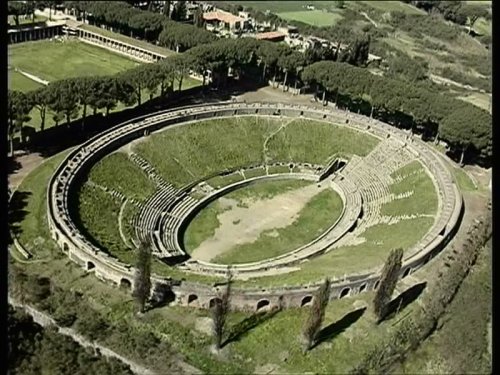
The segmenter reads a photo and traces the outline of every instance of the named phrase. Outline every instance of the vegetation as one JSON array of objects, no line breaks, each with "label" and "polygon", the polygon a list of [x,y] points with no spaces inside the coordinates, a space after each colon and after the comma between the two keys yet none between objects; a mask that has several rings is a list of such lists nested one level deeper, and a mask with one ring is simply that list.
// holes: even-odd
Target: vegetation
[{"label": "vegetation", "polygon": [[35,374],[46,373],[66,375],[96,373],[105,375],[110,374],[129,375],[133,374],[129,367],[115,359],[109,359],[96,354],[92,351],[81,346],[70,338],[59,333],[53,328],[44,329],[40,325],[36,324],[30,316],[13,308],[9,304],[7,328],[8,332],[9,352],[8,371],[12,374]]},{"label": "vegetation", "polygon": [[391,251],[382,271],[375,297],[373,303],[374,312],[379,322],[387,315],[387,306],[390,301],[398,280],[402,264],[403,253],[403,249],[399,248]]},{"label": "vegetation", "polygon": [[223,341],[222,341],[227,329],[226,324],[229,312],[230,312],[231,296],[231,285],[232,281],[231,278],[231,274],[229,271],[227,279],[226,286],[223,293],[219,297],[214,299],[214,304],[212,307],[212,318],[213,324],[214,344],[216,349],[218,350],[221,348]]},{"label": "vegetation", "polygon": [[140,244],[137,250],[137,259],[133,295],[138,304],[140,313],[144,313],[145,311],[146,303],[149,299],[151,292],[152,283],[151,280],[151,265],[152,257],[150,244],[143,241]]},{"label": "vegetation", "polygon": [[327,277],[322,285],[318,289],[313,300],[308,318],[306,321],[303,332],[305,343],[305,351],[310,350],[317,341],[319,332],[324,319],[326,308],[328,304],[330,296],[330,288],[331,284],[329,279]]}]

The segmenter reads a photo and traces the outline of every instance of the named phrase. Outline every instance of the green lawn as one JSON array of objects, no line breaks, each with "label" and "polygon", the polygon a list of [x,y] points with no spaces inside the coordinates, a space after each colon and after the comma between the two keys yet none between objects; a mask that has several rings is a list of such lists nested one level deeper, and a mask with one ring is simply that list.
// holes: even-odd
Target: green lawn
[{"label": "green lawn", "polygon": [[216,176],[206,181],[211,186],[216,189],[226,186],[239,181],[243,180],[243,176],[238,172],[222,176]]},{"label": "green lawn", "polygon": [[[259,261],[277,256],[286,253],[306,244],[319,236],[335,222],[341,214],[343,205],[340,196],[334,191],[330,189],[321,192],[314,196],[305,206],[300,212],[298,218],[290,225],[286,227],[274,230],[267,230],[262,233],[256,241],[239,245],[216,257],[212,262],[226,264],[234,264]],[[270,234],[277,232],[276,236]]]},{"label": "green lawn", "polygon": [[154,44],[138,39],[134,38],[102,28],[96,26],[85,24],[83,24],[78,27],[81,29],[93,32],[101,35],[107,37],[126,43],[154,52],[167,56],[177,54],[173,51],[164,47],[158,46]]},{"label": "green lawn", "polygon": [[333,1],[317,1],[313,0],[309,1],[291,1],[279,0],[277,1],[227,1],[230,3],[240,5],[254,9],[264,12],[268,10],[272,13],[289,12],[294,12],[305,11],[307,5],[313,5],[317,9],[330,9],[334,7]]},{"label": "green lawn", "polygon": [[121,55],[109,51],[105,49],[74,40],[67,40],[63,42],[57,41],[42,40],[42,41],[29,42],[9,45],[8,49],[9,59],[9,65],[20,69],[48,81],[58,80],[71,77],[101,75],[110,75],[127,70],[139,64]]},{"label": "green lawn", "polygon": [[218,215],[227,210],[229,208],[225,208],[216,200],[208,205],[196,215],[194,219],[190,223],[184,234],[184,246],[187,253],[190,254],[195,249],[204,241],[214,235],[215,231],[220,225],[218,218]]},{"label": "green lawn", "polygon": [[303,22],[310,25],[317,26],[331,26],[337,23],[343,16],[340,12],[335,13],[319,10],[304,10],[302,11],[290,11],[277,13],[278,16],[286,20],[293,20]]},{"label": "green lawn", "polygon": [[42,84],[35,81],[25,76],[20,73],[13,70],[14,69],[8,69],[8,86],[9,90],[15,90],[25,92],[35,90],[43,86]]}]

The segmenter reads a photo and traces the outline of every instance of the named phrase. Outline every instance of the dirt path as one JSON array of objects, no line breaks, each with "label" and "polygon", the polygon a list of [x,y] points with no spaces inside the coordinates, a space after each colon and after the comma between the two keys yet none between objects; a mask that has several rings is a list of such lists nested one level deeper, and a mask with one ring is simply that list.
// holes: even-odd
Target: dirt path
[{"label": "dirt path", "polygon": [[8,186],[12,189],[17,189],[25,177],[32,171],[42,164],[45,159],[38,153],[32,153],[30,154],[25,154],[19,155],[15,157],[15,163],[19,164],[18,168],[12,173],[8,177]]},{"label": "dirt path", "polygon": [[218,217],[220,225],[216,230],[214,235],[200,244],[192,253],[192,257],[199,260],[208,261],[238,245],[252,242],[258,239],[262,232],[286,227],[292,224],[298,217],[300,212],[311,198],[329,186],[328,182],[318,185],[314,183],[310,185],[278,195],[273,198],[249,202],[245,202],[248,207],[238,207],[236,201],[225,200],[225,204],[232,205],[230,209],[221,213]]}]

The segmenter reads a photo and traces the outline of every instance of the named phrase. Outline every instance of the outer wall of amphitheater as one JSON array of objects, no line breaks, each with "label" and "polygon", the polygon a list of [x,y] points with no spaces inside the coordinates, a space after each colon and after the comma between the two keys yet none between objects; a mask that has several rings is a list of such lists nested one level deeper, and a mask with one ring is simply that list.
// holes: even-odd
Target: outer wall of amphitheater
[{"label": "outer wall of amphitheater", "polygon": [[[56,171],[49,184],[47,199],[49,228],[52,236],[62,250],[70,259],[88,272],[93,272],[99,279],[124,288],[132,289],[134,271],[131,265],[122,263],[90,243],[80,232],[71,220],[67,203],[69,189],[78,182],[82,172],[88,169],[103,156],[127,143],[144,135],[173,124],[179,124],[189,121],[235,115],[285,115],[289,117],[303,117],[315,120],[326,120],[340,124],[350,122],[358,130],[370,131],[378,135],[389,135],[403,138],[407,135],[392,127],[358,115],[280,104],[265,104],[222,103],[214,105],[203,105],[164,111],[141,117],[115,127],[86,142],[69,154]],[[305,306],[311,303],[317,285],[295,288],[239,289],[233,288],[232,301],[233,308],[252,311],[280,306],[285,308]],[[463,212],[462,196],[452,182],[452,186],[445,186],[449,199],[453,198],[453,204],[449,203],[445,208],[449,211],[446,222],[439,234],[423,249],[405,259],[400,277],[405,277],[423,266],[445,246],[457,231]],[[153,276],[154,290],[166,285],[174,294],[174,303],[186,306],[209,308],[224,289],[224,286],[211,286]],[[378,288],[378,270],[370,273],[347,276],[340,280],[332,280],[331,299],[342,298]],[[426,157],[441,168],[445,165],[440,157],[421,142],[417,140],[419,156]],[[451,175],[434,177],[450,182]]]}]

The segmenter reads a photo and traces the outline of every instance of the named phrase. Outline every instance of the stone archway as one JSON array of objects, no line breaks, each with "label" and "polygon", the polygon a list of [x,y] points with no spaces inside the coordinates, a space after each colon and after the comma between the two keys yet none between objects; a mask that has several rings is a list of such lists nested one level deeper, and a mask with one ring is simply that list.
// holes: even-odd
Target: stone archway
[{"label": "stone archway", "polygon": [[347,287],[347,288],[342,289],[342,290],[339,296],[339,299],[349,296],[350,294],[351,289]]},{"label": "stone archway", "polygon": [[366,284],[362,284],[359,288],[359,293],[360,293],[366,290]]},{"label": "stone archway", "polygon": [[310,295],[303,297],[301,301],[301,307],[309,305],[312,303],[312,296]]},{"label": "stone archway", "polygon": [[120,287],[121,289],[125,289],[130,290],[132,286],[132,285],[131,281],[125,278],[122,278],[120,281]]},{"label": "stone archway", "polygon": [[63,244],[63,251],[67,253],[68,251],[69,253],[69,246],[65,241]]},{"label": "stone archway", "polygon": [[258,311],[262,309],[265,309],[270,307],[270,303],[269,300],[265,299],[258,301],[256,308],[256,311]]},{"label": "stone archway", "polygon": [[211,308],[215,307],[216,304],[218,304],[222,303],[222,300],[219,298],[212,298],[211,300],[210,298],[209,304],[209,308]]},{"label": "stone archway", "polygon": [[411,267],[408,267],[404,272],[402,276],[402,278],[404,278],[408,276],[411,272]]},{"label": "stone archway", "polygon": [[87,263],[87,271],[93,270],[95,268],[95,264],[93,262],[89,261]]},{"label": "stone archway", "polygon": [[198,296],[195,294],[190,294],[188,297],[187,301],[187,305],[189,306],[198,305]]}]

